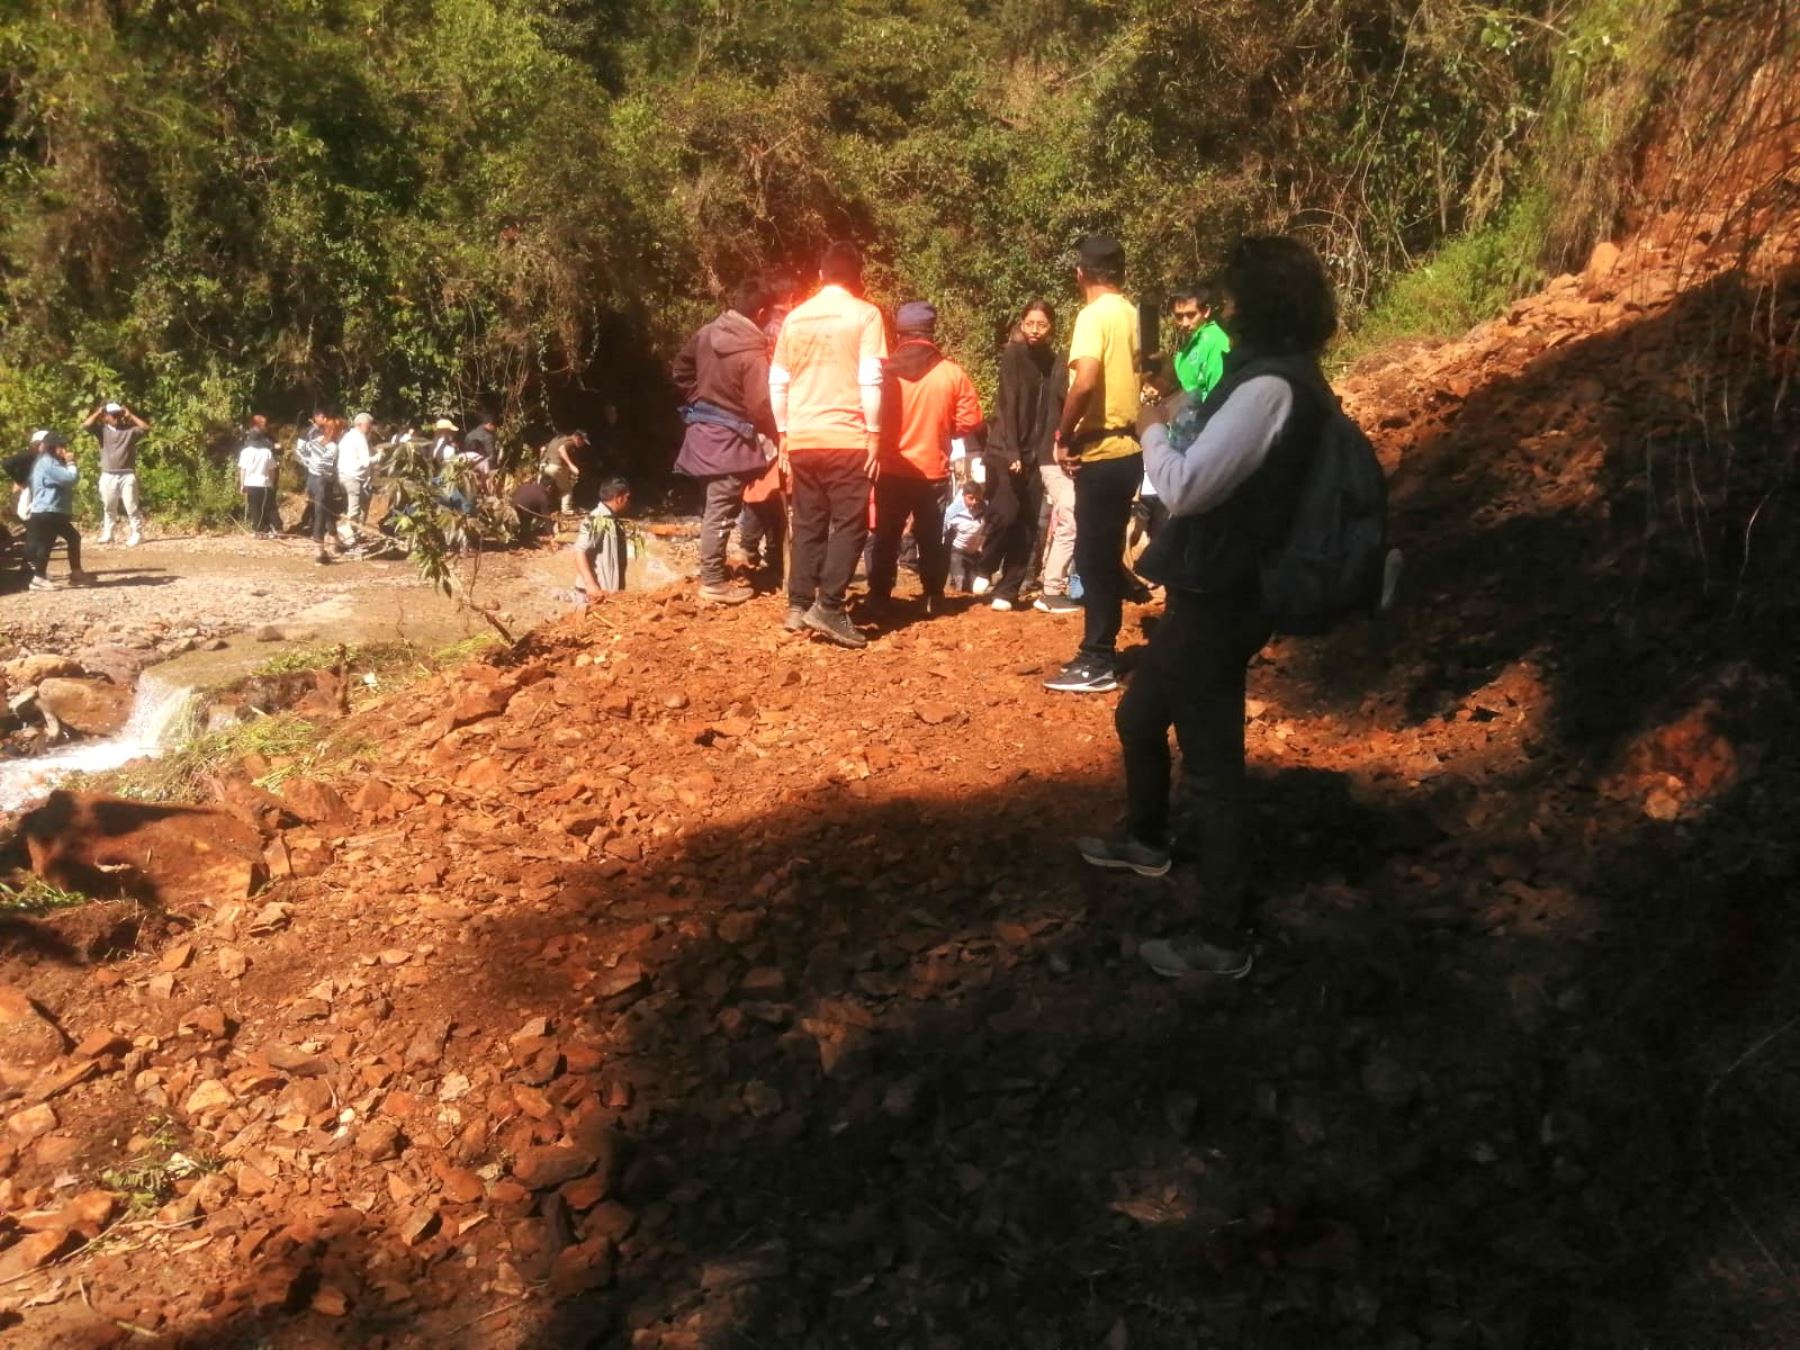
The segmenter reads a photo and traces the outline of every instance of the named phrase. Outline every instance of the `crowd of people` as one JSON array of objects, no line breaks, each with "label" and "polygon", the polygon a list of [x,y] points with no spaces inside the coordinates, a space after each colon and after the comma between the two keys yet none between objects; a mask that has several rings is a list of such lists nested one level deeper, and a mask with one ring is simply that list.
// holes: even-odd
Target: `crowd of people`
[{"label": "crowd of people", "polygon": [[[750,600],[756,588],[730,578],[727,540],[735,525],[759,580],[786,589],[785,627],[860,650],[871,640],[855,619],[891,613],[898,563],[909,538],[921,588],[918,617],[940,613],[948,586],[986,597],[994,611],[1019,611],[1036,572],[1035,611],[1081,616],[1082,636],[1073,657],[1044,683],[1053,691],[1096,695],[1119,688],[1118,646],[1125,598],[1160,586],[1165,605],[1114,715],[1126,769],[1127,825],[1118,837],[1078,839],[1079,854],[1093,866],[1161,877],[1171,870],[1171,727],[1183,752],[1181,809],[1197,847],[1206,916],[1189,935],[1144,943],[1139,954],[1158,973],[1243,975],[1251,964],[1241,853],[1245,783],[1243,711],[1248,663],[1270,636],[1258,568],[1297,518],[1303,482],[1336,405],[1317,362],[1337,323],[1332,286],[1316,255],[1291,238],[1243,240],[1213,287],[1193,285],[1171,298],[1177,344],[1164,357],[1144,353],[1140,310],[1123,295],[1127,260],[1117,240],[1091,235],[1080,242],[1073,272],[1082,303],[1063,347],[1050,301],[1025,303],[999,362],[998,408],[990,421],[969,375],[937,345],[937,310],[924,298],[898,305],[891,324],[862,294],[862,258],[851,244],[835,243],[823,253],[815,292],[801,299],[790,277],[744,279],[723,312],[691,336],[673,368],[686,426],[675,468],[703,486],[700,598],[727,606]],[[785,520],[793,532],[786,573],[769,541]],[[1132,570],[1126,552],[1135,519],[1147,544]],[[854,603],[849,590],[860,566],[868,586]]]}]

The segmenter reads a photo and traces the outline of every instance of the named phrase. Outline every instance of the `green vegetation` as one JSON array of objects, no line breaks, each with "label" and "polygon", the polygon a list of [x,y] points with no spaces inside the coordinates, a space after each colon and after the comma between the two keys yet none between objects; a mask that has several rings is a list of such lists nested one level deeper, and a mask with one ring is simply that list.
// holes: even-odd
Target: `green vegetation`
[{"label": "green vegetation", "polygon": [[104,1170],[99,1177],[106,1189],[119,1193],[125,1201],[127,1218],[142,1218],[153,1213],[175,1195],[175,1182],[185,1178],[201,1176],[220,1170],[219,1160],[205,1153],[182,1151],[173,1122],[163,1117],[135,1155],[120,1168]]},{"label": "green vegetation", "polygon": [[[393,423],[494,402],[510,444],[614,400],[625,409],[636,470],[663,467],[670,436],[658,373],[685,331],[747,267],[808,261],[834,235],[865,242],[877,299],[927,293],[940,303],[945,337],[984,375],[1017,305],[1034,292],[1067,298],[1066,250],[1080,232],[1106,228],[1128,243],[1139,294],[1209,270],[1243,229],[1298,229],[1328,256],[1354,319],[1375,296],[1431,326],[1480,312],[1543,264],[1544,250],[1579,251],[1611,219],[1653,85],[1673,0],[1324,0],[1304,7],[1254,0],[1182,6],[1162,0],[638,0],[245,0],[105,6],[22,0],[0,17],[0,417],[0,435],[42,422],[68,427],[100,396],[123,395],[157,424],[142,469],[154,510],[219,520],[236,506],[230,456],[251,407],[292,422],[321,399],[368,408]],[[1395,288],[1392,280],[1462,235],[1432,266],[1435,280]]]},{"label": "green vegetation", "polygon": [[251,753],[280,763],[258,785],[271,788],[295,772],[303,772],[319,765],[329,754],[328,728],[291,713],[276,713],[196,737],[160,757],[135,762],[102,774],[78,776],[63,786],[86,792],[103,792],[142,801],[165,803],[192,803],[211,799],[209,780],[221,769],[239,762]]},{"label": "green vegetation", "polygon": [[25,874],[21,884],[16,886],[0,881],[0,913],[33,914],[75,907],[88,903],[89,897],[60,887],[34,874]]}]

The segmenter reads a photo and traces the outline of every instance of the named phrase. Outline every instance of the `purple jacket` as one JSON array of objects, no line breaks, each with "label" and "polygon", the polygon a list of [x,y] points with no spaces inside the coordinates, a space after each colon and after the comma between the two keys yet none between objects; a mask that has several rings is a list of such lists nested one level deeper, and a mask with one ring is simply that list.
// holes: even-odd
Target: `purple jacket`
[{"label": "purple jacket", "polygon": [[673,365],[672,376],[686,404],[705,403],[732,420],[752,426],[755,432],[747,435],[737,427],[713,421],[689,421],[675,466],[678,473],[697,478],[728,474],[760,474],[768,463],[755,433],[773,438],[777,435],[768,394],[768,349],[766,335],[749,318],[729,309],[691,337]]}]

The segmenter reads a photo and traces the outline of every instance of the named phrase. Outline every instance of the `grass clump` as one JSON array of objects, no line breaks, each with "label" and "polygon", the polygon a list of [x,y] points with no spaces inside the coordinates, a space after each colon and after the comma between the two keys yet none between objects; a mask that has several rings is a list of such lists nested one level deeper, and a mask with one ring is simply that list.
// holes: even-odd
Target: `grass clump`
[{"label": "grass clump", "polygon": [[155,1211],[174,1195],[176,1181],[219,1171],[220,1161],[207,1155],[181,1151],[172,1121],[163,1118],[133,1157],[120,1168],[103,1170],[99,1177],[106,1188],[120,1194],[126,1203],[128,1216],[140,1218]]},{"label": "grass clump", "polygon": [[[279,764],[264,777],[279,782],[296,770],[294,766],[312,766],[324,758],[327,729],[294,713],[277,713],[199,736],[159,758],[140,761],[103,774],[85,775],[66,786],[154,803],[196,804],[209,798],[208,783],[219,771],[254,754]],[[272,783],[258,780],[262,787]]]},{"label": "grass clump", "polygon": [[411,643],[396,641],[348,645],[317,645],[294,648],[280,653],[257,667],[254,676],[276,676],[337,668],[341,663],[354,672],[383,672],[415,662],[419,659],[419,649]]},{"label": "grass clump", "polygon": [[87,903],[89,899],[86,895],[60,887],[36,875],[27,875],[19,886],[0,881],[0,912],[19,914],[34,914],[76,907]]}]

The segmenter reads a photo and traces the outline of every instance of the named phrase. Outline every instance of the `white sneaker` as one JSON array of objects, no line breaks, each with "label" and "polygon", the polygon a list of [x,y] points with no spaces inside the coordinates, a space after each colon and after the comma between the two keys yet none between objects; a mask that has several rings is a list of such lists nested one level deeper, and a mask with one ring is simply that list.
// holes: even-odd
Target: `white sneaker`
[{"label": "white sneaker", "polygon": [[44,577],[33,577],[29,583],[28,589],[35,591],[53,591],[62,589],[57,584]]},{"label": "white sneaker", "polygon": [[113,539],[113,530],[110,525],[106,525],[98,537],[97,543],[103,545],[107,545],[111,543]]},{"label": "white sneaker", "polygon": [[990,602],[990,609],[995,611],[1004,612],[1010,612],[1015,608],[1014,603],[1003,598],[997,597]]},{"label": "white sneaker", "polygon": [[984,576],[977,575],[973,580],[971,590],[976,597],[987,594],[992,588],[990,580]]},{"label": "white sneaker", "polygon": [[138,529],[134,527],[131,531],[126,541],[126,547],[137,547],[141,542],[141,535]]}]

